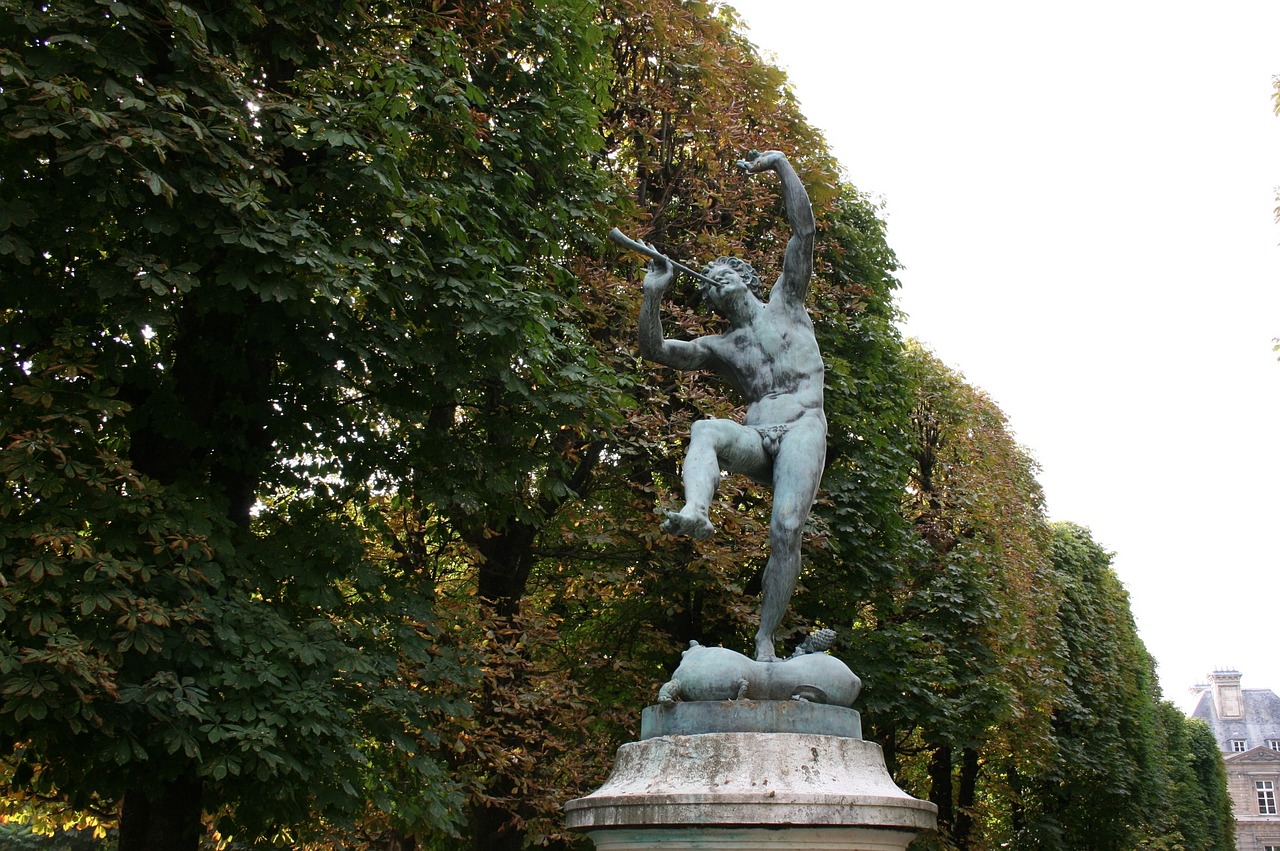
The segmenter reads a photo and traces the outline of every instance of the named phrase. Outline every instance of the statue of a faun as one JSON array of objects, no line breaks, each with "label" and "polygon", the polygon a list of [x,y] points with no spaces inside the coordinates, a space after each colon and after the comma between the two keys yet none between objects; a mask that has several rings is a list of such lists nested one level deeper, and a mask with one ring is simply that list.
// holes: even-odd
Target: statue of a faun
[{"label": "statue of a faun", "polygon": [[746,475],[773,488],[769,559],[764,572],[760,624],[754,641],[757,661],[775,661],[775,636],[800,574],[802,533],[819,485],[825,461],[827,423],[823,406],[824,366],[805,302],[813,267],[815,223],[807,192],[783,152],[752,153],[742,164],[749,173],[777,172],[792,233],[786,247],[780,276],[766,297],[754,269],[738,258],[721,257],[709,263],[701,275],[679,266],[698,280],[703,301],[730,325],[725,332],[688,341],[668,339],[663,332],[660,310],[661,298],[676,276],[677,264],[645,245],[642,250],[652,258],[643,282],[644,296],[639,316],[639,350],[644,358],[681,370],[714,370],[748,403],[744,422],[711,418],[694,423],[683,469],[685,506],[669,513],[661,528],[672,534],[706,539],[715,531],[707,514],[723,470]]}]

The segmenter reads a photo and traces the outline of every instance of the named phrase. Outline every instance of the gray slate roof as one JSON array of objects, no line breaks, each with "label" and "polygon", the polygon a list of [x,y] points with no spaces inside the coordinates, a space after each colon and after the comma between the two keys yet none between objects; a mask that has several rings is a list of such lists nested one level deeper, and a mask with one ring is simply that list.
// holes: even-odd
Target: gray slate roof
[{"label": "gray slate roof", "polygon": [[1221,751],[1230,752],[1230,739],[1245,739],[1247,750],[1262,745],[1269,739],[1280,739],[1280,697],[1268,689],[1242,689],[1243,717],[1239,719],[1219,719],[1214,701],[1212,689],[1206,689],[1201,695],[1190,717],[1203,719],[1209,726]]}]

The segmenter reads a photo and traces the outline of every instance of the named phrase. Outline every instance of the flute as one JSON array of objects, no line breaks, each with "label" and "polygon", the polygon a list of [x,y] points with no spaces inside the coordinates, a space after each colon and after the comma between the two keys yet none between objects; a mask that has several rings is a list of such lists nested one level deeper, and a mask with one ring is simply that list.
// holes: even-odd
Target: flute
[{"label": "flute", "polygon": [[704,283],[713,287],[717,285],[713,280],[683,264],[673,260],[647,245],[638,241],[630,239],[617,228],[613,228],[607,236],[612,242],[635,251],[651,258],[664,260],[676,269]]}]

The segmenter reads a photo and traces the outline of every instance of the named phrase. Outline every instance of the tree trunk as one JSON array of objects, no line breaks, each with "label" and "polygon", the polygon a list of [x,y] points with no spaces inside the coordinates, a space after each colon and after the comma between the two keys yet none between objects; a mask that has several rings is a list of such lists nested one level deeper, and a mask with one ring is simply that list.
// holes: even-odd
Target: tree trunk
[{"label": "tree trunk", "polygon": [[967,849],[974,826],[973,809],[976,799],[976,788],[980,769],[979,752],[973,748],[965,748],[962,752],[959,783],[958,798],[953,835],[954,842],[961,849]]},{"label": "tree trunk", "polygon": [[143,384],[127,386],[122,396],[133,406],[130,423],[132,433],[131,460],[139,471],[166,484],[204,479],[211,489],[226,499],[229,520],[247,530],[261,475],[270,455],[271,381],[276,359],[274,352],[253,334],[263,308],[247,295],[241,312],[202,311],[194,304],[185,305],[178,318],[179,332],[173,346],[174,360],[165,379],[151,387],[154,376],[145,376]]},{"label": "tree trunk", "polygon": [[896,777],[898,766],[898,753],[897,730],[895,725],[891,724],[883,727],[877,726],[873,728],[873,738],[881,747],[886,768],[891,776]]},{"label": "tree trunk", "polygon": [[[483,609],[505,625],[515,625],[537,559],[535,547],[542,525],[510,516],[486,529],[459,527],[481,555],[477,573],[477,591]],[[476,802],[470,808],[475,851],[522,851],[526,831],[520,826],[519,799],[514,779],[500,770],[493,773],[484,790],[487,797],[497,800]],[[556,447],[557,453],[578,455],[579,459],[562,495],[539,497],[536,506],[540,517],[551,518],[568,497],[564,494],[580,491],[589,480],[605,444],[598,442],[586,445],[569,443]],[[495,711],[495,701],[499,699],[498,682],[487,682],[485,690],[475,702],[475,722],[487,726],[502,725],[501,715]],[[518,667],[508,672],[513,677],[525,677],[525,671]],[[514,748],[532,744],[513,739],[509,745]],[[503,641],[514,641],[516,635],[498,637]],[[503,799],[518,803],[502,804]]]},{"label": "tree trunk", "polygon": [[1011,836],[1016,840],[1024,829],[1026,821],[1025,808],[1023,802],[1025,791],[1021,775],[1015,761],[1010,758],[1008,772],[1008,781],[1012,794],[1010,813],[1010,822]]},{"label": "tree trunk", "polygon": [[[518,615],[535,559],[532,548],[538,530],[532,525],[509,517],[501,532],[473,541],[482,557],[478,570],[478,591],[482,604],[500,622],[511,623]],[[509,807],[494,801],[478,801],[470,807],[474,851],[522,851],[525,831],[516,826]],[[498,683],[486,682],[486,688],[474,705],[476,722],[488,726],[502,724],[501,718],[493,709],[499,693]],[[512,779],[500,770],[493,773],[485,786],[485,796],[500,800],[513,798]],[[518,677],[523,673],[517,669],[506,672],[509,676]],[[513,636],[499,634],[498,641],[511,641]]]},{"label": "tree trunk", "polygon": [[948,745],[938,745],[934,751],[928,768],[931,781],[929,800],[938,807],[939,830],[949,833],[954,825],[954,795],[952,769],[952,748]]},{"label": "tree trunk", "polygon": [[192,775],[167,782],[158,792],[147,792],[135,787],[124,794],[120,817],[118,851],[197,851],[203,830],[201,818],[202,808],[202,781]]},{"label": "tree trunk", "polygon": [[511,619],[518,613],[535,560],[532,549],[538,530],[533,525],[510,518],[500,532],[487,536],[473,535],[473,542],[482,557],[478,570],[478,593],[481,599],[491,606],[500,618]]},{"label": "tree trunk", "polygon": [[524,844],[524,831],[516,828],[511,823],[511,815],[505,808],[495,805],[476,806],[472,811],[472,816],[474,843],[474,851],[522,851]]},{"label": "tree trunk", "polygon": [[[474,801],[469,808],[474,851],[521,851],[524,845],[525,833],[513,811],[521,806],[514,778],[508,773],[510,769],[498,768],[492,772],[484,785],[484,799]],[[474,704],[474,716],[478,723],[491,727],[500,726],[503,720],[497,706],[511,689],[518,689],[526,673],[518,664],[512,668],[496,671],[493,679],[486,678],[483,690]],[[510,732],[504,731],[503,749],[515,748],[528,744],[514,738]],[[500,633],[497,640],[507,642],[514,640],[514,635]],[[509,602],[516,610],[519,606],[519,598]]]},{"label": "tree trunk", "polygon": [[[248,316],[259,308],[247,294],[243,313],[201,312],[189,303],[181,313],[179,338],[174,343],[174,362],[163,382],[153,386],[132,386],[126,391],[134,396],[131,457],[137,470],[166,484],[203,481],[207,491],[225,499],[228,520],[247,531],[256,492],[269,451],[270,382],[276,358],[271,349],[253,338]],[[156,791],[135,786],[127,790],[122,802],[119,851],[196,851],[202,834],[202,783],[192,770]],[[184,674],[180,664],[173,663],[179,678]]]}]

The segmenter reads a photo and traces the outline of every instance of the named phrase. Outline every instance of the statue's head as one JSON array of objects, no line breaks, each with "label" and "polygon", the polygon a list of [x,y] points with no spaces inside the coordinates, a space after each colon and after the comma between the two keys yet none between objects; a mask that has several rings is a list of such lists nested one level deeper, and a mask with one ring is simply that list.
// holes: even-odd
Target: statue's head
[{"label": "statue's head", "polygon": [[[733,257],[719,257],[706,265],[703,274],[709,279],[731,283],[736,277],[758,300],[763,300],[763,288],[759,277],[751,266],[743,260]],[[710,284],[702,283],[699,290],[701,297],[715,308],[714,299],[707,299],[713,290]]]}]

